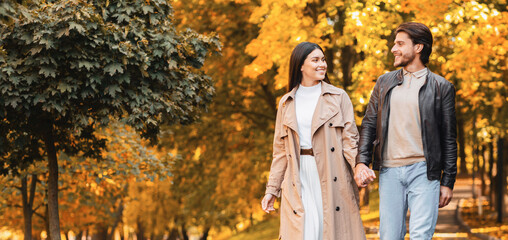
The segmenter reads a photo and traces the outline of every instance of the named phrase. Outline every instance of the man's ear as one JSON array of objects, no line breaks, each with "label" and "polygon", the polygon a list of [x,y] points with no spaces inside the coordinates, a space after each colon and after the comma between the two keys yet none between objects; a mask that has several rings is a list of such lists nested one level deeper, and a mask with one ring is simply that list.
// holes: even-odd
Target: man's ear
[{"label": "man's ear", "polygon": [[421,53],[421,51],[422,51],[424,46],[422,45],[424,44],[416,44],[416,51],[417,53]]}]

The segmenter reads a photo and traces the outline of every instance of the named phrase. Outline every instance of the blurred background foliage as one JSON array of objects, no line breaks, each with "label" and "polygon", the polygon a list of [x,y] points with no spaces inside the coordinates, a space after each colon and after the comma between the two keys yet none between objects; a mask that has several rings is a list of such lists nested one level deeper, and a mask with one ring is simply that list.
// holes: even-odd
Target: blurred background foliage
[{"label": "blurred background foliage", "polygon": [[[274,221],[262,212],[259,205],[264,192],[271,160],[273,130],[278,99],[287,91],[288,64],[291,51],[301,41],[316,42],[324,48],[328,66],[328,76],[333,84],[347,91],[355,108],[357,124],[360,125],[370,93],[378,76],[394,69],[391,49],[394,38],[393,31],[401,22],[416,21],[428,25],[434,36],[434,46],[429,65],[430,70],[443,76],[456,86],[460,177],[480,179],[481,194],[490,198],[489,204],[501,214],[505,206],[498,203],[506,194],[508,128],[507,89],[508,12],[506,0],[480,1],[438,0],[421,1],[417,0],[283,0],[167,0],[172,9],[167,17],[177,32],[183,33],[191,29],[206,38],[218,36],[221,46],[220,55],[208,55],[201,70],[212,79],[213,97],[206,110],[196,111],[185,124],[154,123],[160,131],[155,145],[140,137],[136,129],[121,121],[113,120],[96,128],[98,138],[106,140],[106,147],[101,152],[101,160],[59,151],[59,198],[61,231],[66,236],[90,236],[94,239],[132,238],[143,239],[187,239],[192,236],[202,239],[225,239],[253,225],[271,226],[267,235],[277,231]],[[34,213],[32,236],[41,239],[41,232],[47,232],[47,163],[41,161],[27,166],[17,174],[9,173],[0,178],[0,222],[10,231],[23,231],[23,193],[34,198],[32,206]],[[0,17],[4,28],[16,26],[16,20],[9,16],[40,5],[35,1],[0,2]],[[362,205],[369,209],[368,189],[362,191]],[[40,143],[35,150],[43,157],[47,153]],[[150,7],[158,2],[147,0],[141,5]],[[31,195],[29,189],[34,180],[37,184]],[[0,45],[0,56],[7,50]],[[127,6],[133,8],[137,6],[128,2]],[[235,239],[246,239],[244,234]],[[71,2],[93,2],[76,0]]]}]

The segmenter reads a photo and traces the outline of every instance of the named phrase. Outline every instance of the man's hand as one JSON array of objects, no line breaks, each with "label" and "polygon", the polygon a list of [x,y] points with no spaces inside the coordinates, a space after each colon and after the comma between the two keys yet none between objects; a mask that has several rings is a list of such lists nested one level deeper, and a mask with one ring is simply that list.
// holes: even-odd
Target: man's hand
[{"label": "man's hand", "polygon": [[364,164],[360,163],[356,165],[354,178],[358,187],[365,187],[370,183],[376,178],[374,171],[369,168]]},{"label": "man's hand", "polygon": [[274,203],[276,199],[276,198],[274,195],[270,194],[266,194],[262,200],[262,203],[261,201],[263,211],[267,212],[265,213],[270,213],[270,211],[274,211]]},{"label": "man's hand", "polygon": [[452,189],[446,186],[440,186],[440,191],[439,208],[441,208],[447,206],[451,200],[453,196],[453,194]]}]

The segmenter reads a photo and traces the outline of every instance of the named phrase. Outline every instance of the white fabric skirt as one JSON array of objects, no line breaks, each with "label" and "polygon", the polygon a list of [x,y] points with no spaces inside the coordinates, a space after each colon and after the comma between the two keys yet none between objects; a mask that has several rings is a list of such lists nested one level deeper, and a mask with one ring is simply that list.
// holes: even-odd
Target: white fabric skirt
[{"label": "white fabric skirt", "polygon": [[309,155],[300,155],[300,174],[302,199],[304,210],[304,240],[323,240],[323,214],[322,195],[320,181],[315,158]]}]

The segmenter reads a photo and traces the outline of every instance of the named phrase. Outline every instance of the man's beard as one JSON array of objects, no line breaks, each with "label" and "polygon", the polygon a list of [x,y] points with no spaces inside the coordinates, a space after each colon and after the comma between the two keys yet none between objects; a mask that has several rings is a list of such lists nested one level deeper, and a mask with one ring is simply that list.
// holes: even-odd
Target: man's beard
[{"label": "man's beard", "polygon": [[410,55],[404,55],[404,54],[399,58],[401,59],[399,63],[394,62],[394,67],[404,67],[408,65],[414,60],[416,55],[414,53]]}]

